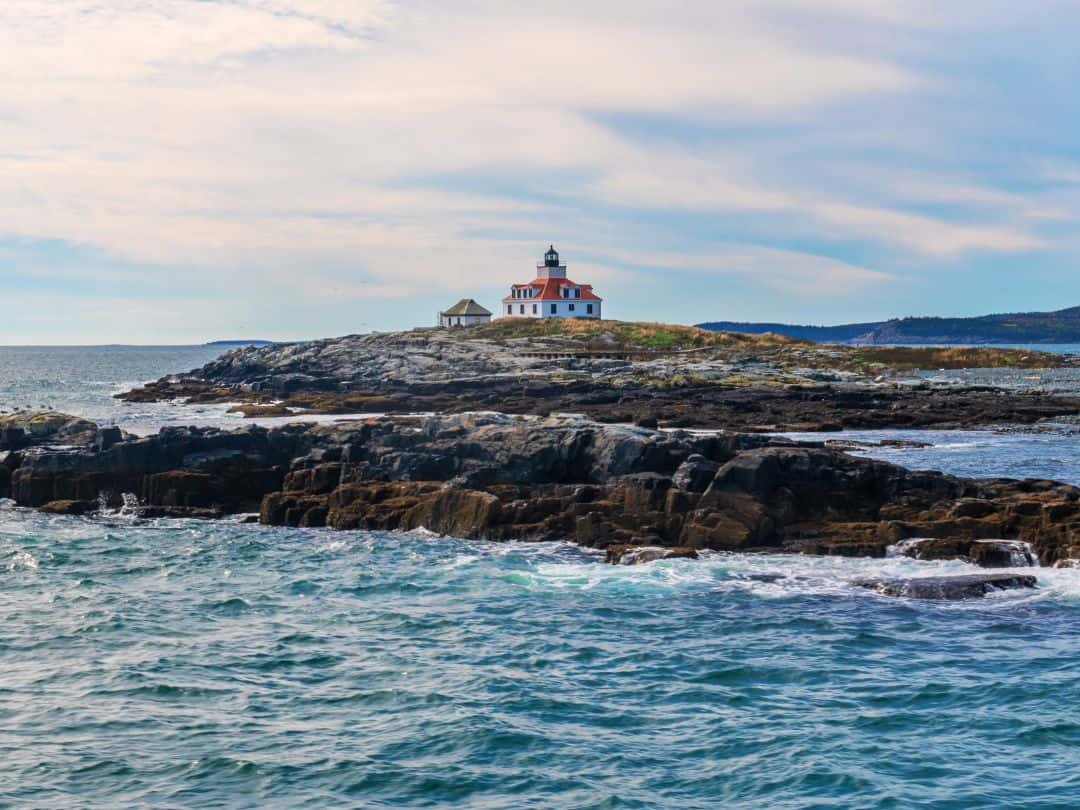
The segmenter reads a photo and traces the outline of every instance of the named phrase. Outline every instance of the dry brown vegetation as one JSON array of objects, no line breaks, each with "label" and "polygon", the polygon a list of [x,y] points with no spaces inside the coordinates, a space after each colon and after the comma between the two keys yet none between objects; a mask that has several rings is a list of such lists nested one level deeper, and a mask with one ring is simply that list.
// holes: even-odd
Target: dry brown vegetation
[{"label": "dry brown vegetation", "polygon": [[466,338],[501,341],[521,339],[565,339],[578,345],[584,350],[594,349],[599,350],[624,349],[670,351],[715,348],[771,349],[780,346],[800,345],[809,346],[813,344],[775,335],[755,335],[715,332],[691,326],[645,322],[626,322],[609,320],[537,319],[506,319],[496,320],[488,324],[471,328],[463,333]]},{"label": "dry brown vegetation", "polygon": [[531,340],[556,342],[583,351],[626,350],[668,352],[706,350],[728,351],[741,355],[756,353],[782,365],[870,372],[880,369],[902,371],[977,368],[1052,368],[1073,364],[1067,356],[1027,350],[984,347],[862,347],[813,343],[772,334],[755,335],[727,332],[714,332],[695,327],[660,323],[559,319],[514,319],[506,318],[460,332],[466,340],[514,341]]}]

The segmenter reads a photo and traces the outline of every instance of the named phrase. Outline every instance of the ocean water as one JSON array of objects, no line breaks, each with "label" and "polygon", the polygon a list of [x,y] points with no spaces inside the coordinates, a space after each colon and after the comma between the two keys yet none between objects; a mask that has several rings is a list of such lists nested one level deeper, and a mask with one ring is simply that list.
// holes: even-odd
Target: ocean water
[{"label": "ocean water", "polygon": [[912,430],[856,430],[831,433],[784,433],[786,437],[809,442],[833,442],[856,441],[872,445],[888,440],[924,443],[929,447],[868,446],[851,449],[853,454],[879,459],[917,470],[936,470],[959,476],[979,478],[1043,478],[1080,485],[1080,424],[1049,425],[960,431]]},{"label": "ocean water", "polygon": [[[241,413],[230,413],[231,404],[130,403],[118,401],[114,395],[167,375],[199,368],[229,349],[221,346],[188,346],[0,347],[0,413],[17,408],[35,410],[51,409],[84,417],[103,425],[116,425],[133,434],[148,435],[170,425],[198,425],[234,428],[256,423],[271,426],[295,420],[288,417],[247,420]],[[308,416],[306,421],[338,421],[340,416]]]},{"label": "ocean water", "polygon": [[1010,343],[978,344],[941,344],[907,343],[905,344],[875,344],[881,346],[921,347],[938,348],[954,347],[961,348],[1016,349],[1022,349],[1040,352],[1063,354],[1080,354],[1080,343]]},{"label": "ocean water", "polygon": [[[141,521],[123,513],[90,519],[52,517],[10,507],[0,512],[0,808],[747,808],[889,808],[1071,810],[1079,806],[1080,570],[1038,570],[1040,588],[960,604],[885,598],[849,585],[857,576],[975,572],[963,563],[727,554],[627,568],[604,565],[595,555],[569,545],[470,542],[428,535],[274,529],[231,522]],[[918,434],[936,444],[931,450],[870,450],[902,463],[994,475],[1003,470],[1078,481],[1074,438],[1065,429],[1039,434]],[[110,385],[199,365],[184,354],[179,369],[126,355],[84,379],[38,368],[36,397],[111,410]],[[15,405],[11,392],[30,388],[0,373],[0,407]],[[50,391],[48,380],[63,376],[63,390]]]},{"label": "ocean water", "polygon": [[611,567],[570,546],[472,543],[426,536],[279,530],[231,524],[73,520],[0,510],[0,801],[15,807],[193,807],[262,808],[351,807],[616,808],[1075,808],[1080,797],[1076,700],[1080,693],[1080,577],[1076,571],[1045,571],[1041,590],[962,604],[919,603],[876,596],[845,584],[854,575],[966,571],[962,564],[729,555],[631,568]]},{"label": "ocean water", "polygon": [[220,356],[226,350],[219,346],[172,346],[0,347],[0,411],[13,409],[52,410],[75,414],[105,424],[115,424],[139,433],[156,430],[159,426],[178,422],[241,419],[227,416],[227,406],[194,406],[182,408],[167,404],[122,403],[114,399],[115,394],[169,374],[193,370]]},{"label": "ocean water", "polygon": [[1037,391],[1049,394],[1075,396],[1080,395],[1080,368],[1071,367],[1055,369],[977,369],[926,371],[917,373],[916,378],[938,384],[947,384],[957,386],[994,386],[1008,389]]}]

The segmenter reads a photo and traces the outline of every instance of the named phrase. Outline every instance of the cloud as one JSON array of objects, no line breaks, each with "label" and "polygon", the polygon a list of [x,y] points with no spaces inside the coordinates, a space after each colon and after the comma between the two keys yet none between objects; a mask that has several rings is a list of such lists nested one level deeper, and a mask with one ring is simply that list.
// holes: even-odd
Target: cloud
[{"label": "cloud", "polygon": [[721,245],[706,255],[681,253],[612,251],[609,255],[620,263],[629,263],[667,272],[705,273],[716,277],[742,276],[761,281],[769,288],[783,293],[816,296],[831,296],[867,287],[877,287],[897,280],[892,274],[804,252],[751,245]]},{"label": "cloud", "polygon": [[[799,216],[807,223],[820,223],[836,239],[873,238],[928,255],[949,255],[968,251],[1007,252],[1031,250],[1041,246],[1042,241],[1015,227],[999,225],[970,225],[873,205],[835,200],[813,190],[772,188],[739,177],[747,171],[699,158],[665,155],[654,151],[648,169],[640,167],[618,168],[598,179],[591,190],[604,200],[626,206],[723,212],[773,212]],[[929,196],[954,200],[1021,204],[1018,195],[993,194],[987,190],[941,185],[934,189],[923,187],[920,195],[924,200]],[[1068,214],[1057,208],[1057,215],[1064,218]],[[1044,216],[1055,209],[1042,209]]]},{"label": "cloud", "polygon": [[[270,309],[292,294],[313,302],[323,295],[357,302],[401,299],[419,307],[474,286],[495,289],[521,276],[545,241],[563,241],[583,256],[623,258],[582,261],[582,272],[631,275],[644,240],[664,243],[668,267],[678,267],[679,251],[766,289],[806,293],[894,283],[904,273],[927,272],[968,257],[1024,255],[1054,247],[1053,223],[1071,220],[1080,200],[996,181],[986,168],[958,157],[955,143],[986,125],[962,102],[973,80],[949,75],[928,53],[985,24],[1002,31],[1021,14],[994,0],[983,20],[966,1],[937,11],[929,3],[883,0],[737,0],[660,5],[642,0],[512,4],[490,0],[466,0],[452,7],[429,0],[7,0],[0,11],[0,221],[0,235],[31,242],[54,239],[113,262],[92,264],[104,284],[154,276],[146,297],[166,286],[199,300],[205,284],[246,291]],[[3,262],[47,270],[27,252]]]},{"label": "cloud", "polygon": [[1032,250],[1043,245],[1039,239],[1012,228],[957,225],[929,217],[892,210],[841,203],[824,203],[815,207],[815,214],[844,233],[869,234],[931,254],[948,255],[968,251],[1007,252]]},{"label": "cloud", "polygon": [[197,66],[231,67],[229,60],[260,53],[305,50],[353,50],[373,32],[389,23],[389,5],[379,0],[344,2],[268,0],[235,0],[226,3],[198,0],[7,0],[0,12],[0,65],[6,74],[38,86],[59,80],[78,86],[94,82],[163,79],[182,76],[184,70]]}]

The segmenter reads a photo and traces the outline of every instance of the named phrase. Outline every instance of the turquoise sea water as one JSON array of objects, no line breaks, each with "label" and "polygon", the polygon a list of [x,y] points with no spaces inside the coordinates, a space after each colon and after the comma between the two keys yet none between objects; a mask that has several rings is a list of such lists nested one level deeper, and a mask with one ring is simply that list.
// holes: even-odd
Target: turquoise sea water
[{"label": "turquoise sea water", "polygon": [[[604,565],[593,555],[569,545],[476,543],[427,535],[275,529],[226,522],[138,521],[123,513],[95,519],[50,517],[4,506],[0,516],[0,807],[67,808],[780,808],[1007,808],[1071,810],[1079,805],[1080,571],[1039,570],[1040,589],[967,603],[941,604],[891,599],[852,588],[847,580],[867,575],[974,571],[963,563],[729,555],[627,568]],[[1042,474],[1078,481],[1074,436],[1062,430],[1025,445],[1021,434],[935,434],[931,451],[887,451],[906,463]],[[65,375],[64,402],[112,408],[96,382],[148,378],[179,368],[150,368],[158,361],[102,358],[92,382]],[[0,372],[0,408],[20,384]]]}]

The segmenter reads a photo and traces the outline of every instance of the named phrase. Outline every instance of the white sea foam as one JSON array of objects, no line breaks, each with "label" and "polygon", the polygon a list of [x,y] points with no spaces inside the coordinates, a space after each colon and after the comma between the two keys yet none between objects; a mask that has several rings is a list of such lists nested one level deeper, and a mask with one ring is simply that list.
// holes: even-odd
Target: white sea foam
[{"label": "white sea foam", "polygon": [[[672,559],[636,566],[612,566],[594,560],[550,561],[551,545],[543,544],[549,549],[549,556],[523,569],[500,572],[505,581],[531,591],[572,592],[591,592],[614,595],[659,596],[678,593],[740,591],[768,600],[813,596],[841,598],[887,598],[851,585],[852,580],[868,578],[905,578],[968,575],[989,572],[963,560],[921,561],[901,556],[881,558],[822,557],[784,554],[751,554],[704,552],[699,560]],[[1037,573],[1039,584],[1035,590],[1004,591],[991,597],[999,602],[1050,599],[1080,600],[1080,569],[1040,569]],[[1031,574],[1030,566],[1012,569],[994,569],[994,573],[1013,570]],[[975,604],[984,600],[956,604]]]},{"label": "white sea foam", "polygon": [[886,554],[886,558],[908,557],[915,556],[910,553],[929,540],[929,538],[909,538],[887,547]]},{"label": "white sea foam", "polygon": [[430,539],[443,537],[441,535],[422,526],[407,532],[408,535],[421,539]]},{"label": "white sea foam", "polygon": [[128,492],[121,495],[122,504],[119,511],[119,515],[127,517],[138,517],[140,508],[140,503],[138,497],[133,493]]},{"label": "white sea foam", "polygon": [[38,560],[29,552],[25,551],[19,551],[12,555],[8,562],[7,569],[9,572],[24,571],[36,572],[39,568]]},{"label": "white sea foam", "polygon": [[318,551],[324,553],[335,553],[349,550],[352,546],[351,542],[345,539],[335,539],[320,544],[317,548]]}]

